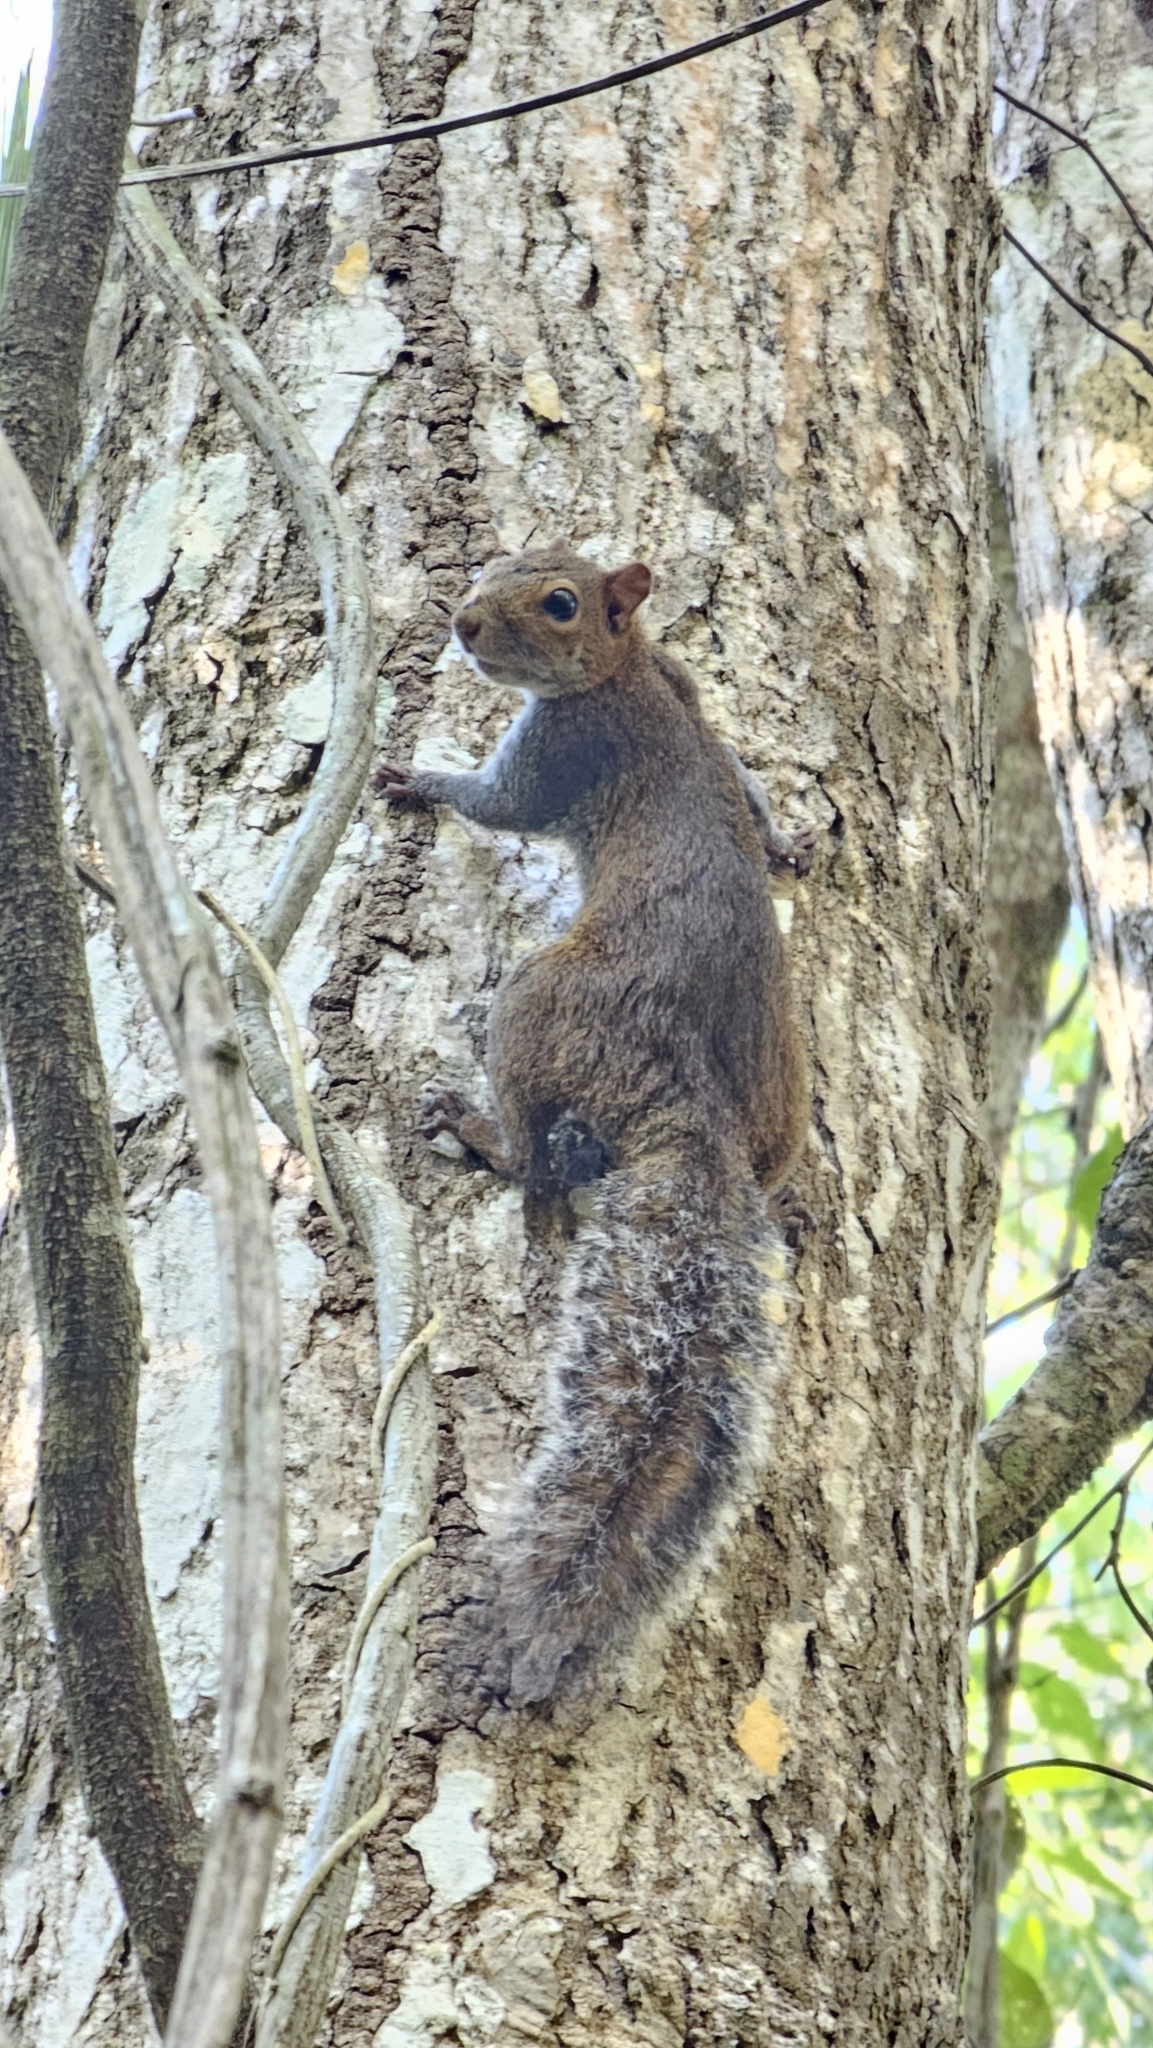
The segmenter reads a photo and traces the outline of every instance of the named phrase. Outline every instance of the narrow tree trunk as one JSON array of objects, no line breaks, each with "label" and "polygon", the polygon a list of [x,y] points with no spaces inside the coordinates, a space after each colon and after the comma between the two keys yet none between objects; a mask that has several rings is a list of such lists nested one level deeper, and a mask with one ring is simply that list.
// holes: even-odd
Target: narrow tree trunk
[{"label": "narrow tree trunk", "polygon": [[[11,1104],[44,1370],[38,1494],[41,1543],[71,1748],[91,1822],[117,1878],[156,2015],[163,2024],[172,1995],[200,1854],[199,1827],[184,1784],[146,1591],[133,1476],[141,1322],[86,966],[76,879],[65,838],[53,741],[40,669],[0,591],[0,1037]],[[62,0],[29,186],[0,318],[0,421],[45,507],[50,504],[75,417],[87,332],[107,250],[134,86],[139,24],[133,0]]]},{"label": "narrow tree trunk", "polygon": [[[1127,1135],[1153,1107],[1153,876],[1148,830],[1148,789],[1153,751],[1146,593],[1153,445],[1147,423],[1153,387],[1137,363],[1066,308],[1017,252],[1007,247],[991,293],[991,380],[996,438],[1010,501],[1020,596],[1031,648],[1040,720],[1076,892],[1088,926],[1098,1017]],[[1153,259],[1107,184],[1084,155],[1052,130],[1001,102],[997,109],[996,165],[1011,229],[1101,320],[1136,339],[1153,275]],[[1145,12],[1111,0],[1054,17],[1029,2],[1003,15],[1002,71],[1013,92],[1081,131],[1090,121],[1093,145],[1153,227],[1153,168],[1142,129],[1153,32]]]},{"label": "narrow tree trunk", "polygon": [[[481,756],[514,710],[442,655],[450,606],[490,552],[558,532],[607,562],[645,556],[657,575],[650,626],[694,666],[716,724],[764,774],[786,819],[822,829],[817,869],[798,897],[789,945],[814,1069],[815,1116],[799,1190],[816,1217],[783,1312],[776,1432],[755,1500],[734,1500],[727,1542],[579,1711],[511,1715],[473,1695],[458,1652],[465,1608],[482,1593],[499,1484],[530,1444],[559,1253],[524,1239],[519,1195],[416,1138],[418,1094],[433,1076],[479,1091],[486,1010],[499,972],[572,911],[574,874],[554,848],[366,808],[285,971],[316,1036],[321,1092],[395,1174],[418,1213],[430,1298],[444,1313],[433,1351],[443,1430],[436,1556],[425,1564],[417,1678],[393,1761],[394,1813],[374,1840],[324,2038],[356,2048],[445,2034],[569,2042],[959,2044],[968,1840],[962,1689],[973,1558],[968,1493],[992,1180],[984,1137],[982,874],[990,768],[989,615],[979,403],[986,63],[980,14],[941,3],[927,15],[840,7],[637,89],[448,142],[166,194],[171,222],[303,415],[361,525],[374,577],[396,759]],[[256,903],[324,731],[322,656],[309,564],[268,472],[129,265],[110,284],[78,506],[96,606],[140,716],[190,867],[244,918]],[[253,7],[241,47],[226,16],[160,17],[148,56],[154,106],[199,98],[212,109],[194,154],[490,103],[711,32],[711,11],[586,8],[561,37],[533,1],[351,17],[332,0],[300,25]],[[296,1561],[295,1840],[306,1822],[329,1740],[371,1492],[367,1452],[373,1364],[362,1268],[319,1232],[286,1263],[298,1359],[286,1382]],[[199,1199],[178,1160],[140,1225],[157,1322],[197,1301],[152,1255]],[[148,1450],[146,1486],[164,1492],[175,1450]],[[171,1646],[180,1690],[195,1659],[188,1640]],[[301,1185],[286,1168],[285,1230]],[[169,132],[151,156],[194,146]]]}]

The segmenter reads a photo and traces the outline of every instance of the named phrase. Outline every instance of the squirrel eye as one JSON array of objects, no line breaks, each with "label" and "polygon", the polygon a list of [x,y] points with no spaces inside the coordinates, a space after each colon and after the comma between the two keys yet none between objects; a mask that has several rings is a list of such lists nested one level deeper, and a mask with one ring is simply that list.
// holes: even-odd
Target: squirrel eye
[{"label": "squirrel eye", "polygon": [[578,600],[574,592],[564,587],[560,587],[550,592],[542,601],[541,608],[552,619],[562,622],[570,621],[576,614],[578,607]]}]

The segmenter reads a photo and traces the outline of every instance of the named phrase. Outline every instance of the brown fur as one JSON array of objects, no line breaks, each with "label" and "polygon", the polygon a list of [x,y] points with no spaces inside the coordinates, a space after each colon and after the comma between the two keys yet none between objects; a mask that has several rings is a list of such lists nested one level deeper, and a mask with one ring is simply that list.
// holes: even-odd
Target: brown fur
[{"label": "brown fur", "polygon": [[[565,1659],[608,1638],[664,1592],[700,1542],[739,1469],[759,1379],[763,1387],[771,1338],[760,1308],[762,1257],[774,1239],[758,1189],[777,1188],[802,1147],[808,1119],[807,1083],[780,934],[765,877],[767,803],[703,719],[690,672],[649,645],[634,616],[651,580],[640,563],[608,575],[560,545],[494,561],[454,616],[456,637],[483,675],[531,692],[533,701],[491,760],[474,776],[380,771],[377,785],[393,800],[448,803],[493,828],[563,835],[577,850],[585,895],[569,934],[520,963],[499,987],[489,1026],[489,1074],[498,1113],[490,1119],[456,1097],[441,1097],[427,1129],[450,1129],[499,1171],[519,1178],[538,1201],[557,1194],[556,1131],[566,1121],[590,1132],[609,1171],[594,1219],[577,1234],[566,1342],[552,1378],[547,1443],[530,1472],[508,1555],[505,1617],[518,1696],[543,1697]],[[566,605],[577,600],[573,618],[552,618],[542,604]]]}]

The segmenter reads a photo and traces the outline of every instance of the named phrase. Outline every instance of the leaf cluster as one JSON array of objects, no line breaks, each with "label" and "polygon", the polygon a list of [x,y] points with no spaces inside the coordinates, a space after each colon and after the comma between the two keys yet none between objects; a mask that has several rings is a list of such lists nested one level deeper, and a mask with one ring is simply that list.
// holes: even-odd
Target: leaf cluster
[{"label": "leaf cluster", "polygon": [[[1005,1843],[1007,1879],[1001,1899],[1001,2048],[1134,2048],[1153,2043],[1153,1985],[1146,1960],[1153,1949],[1153,1833],[1150,1800],[1137,1789],[1063,1768],[1011,1780]],[[1020,1679],[1012,1704],[1009,1761],[1062,1752],[1153,1777],[1153,1710],[1148,1673],[1150,1643],[1127,1609],[1106,1566],[1114,1516],[1108,1510],[1062,1550],[1031,1588],[1023,1631]],[[1109,1091],[1101,1092],[1088,1136],[1075,1137],[1076,1112],[1094,1060],[1094,1021],[1087,989],[1032,1062],[1005,1172],[989,1306],[990,1320],[1038,1294],[1086,1256],[1101,1198],[1122,1145]],[[1142,1612],[1153,1613],[1153,1494],[1134,1483],[1118,1545],[1124,1581]],[[996,1410],[1037,1362],[1049,1308],[1000,1333],[989,1345],[989,1407]],[[1078,1521],[1136,1453],[1130,1444],[1051,1520],[1041,1542],[1047,1549]],[[1083,974],[1086,941],[1074,924],[1054,972],[1049,1013],[1060,1015]],[[971,1680],[974,1771],[979,1771],[984,1707],[984,1643],[974,1638]],[[1009,1560],[1000,1590],[1010,1583],[1017,1566]]]}]

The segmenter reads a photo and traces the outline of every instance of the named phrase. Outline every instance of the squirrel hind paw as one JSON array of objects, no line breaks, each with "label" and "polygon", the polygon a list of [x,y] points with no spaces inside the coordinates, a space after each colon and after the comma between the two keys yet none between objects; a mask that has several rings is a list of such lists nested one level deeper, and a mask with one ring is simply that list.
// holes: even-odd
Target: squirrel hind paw
[{"label": "squirrel hind paw", "polygon": [[551,1183],[560,1192],[565,1193],[604,1178],[613,1163],[611,1151],[591,1127],[566,1111],[550,1127],[547,1138],[548,1162]]},{"label": "squirrel hind paw", "polygon": [[817,1228],[817,1221],[794,1187],[788,1184],[773,1191],[768,1200],[768,1208],[771,1219],[777,1225],[789,1249],[795,1252],[803,1248],[804,1242]]},{"label": "squirrel hind paw", "polygon": [[766,860],[771,873],[787,876],[797,880],[805,879],[812,868],[820,835],[815,827],[808,826],[800,827],[788,835],[774,826],[762,837]]},{"label": "squirrel hind paw", "polygon": [[512,1655],[505,1695],[508,1705],[513,1708],[525,1707],[542,1709],[557,1700],[581,1697],[586,1690],[590,1667],[590,1658],[574,1645],[561,1645],[554,1641],[535,1642]]}]

